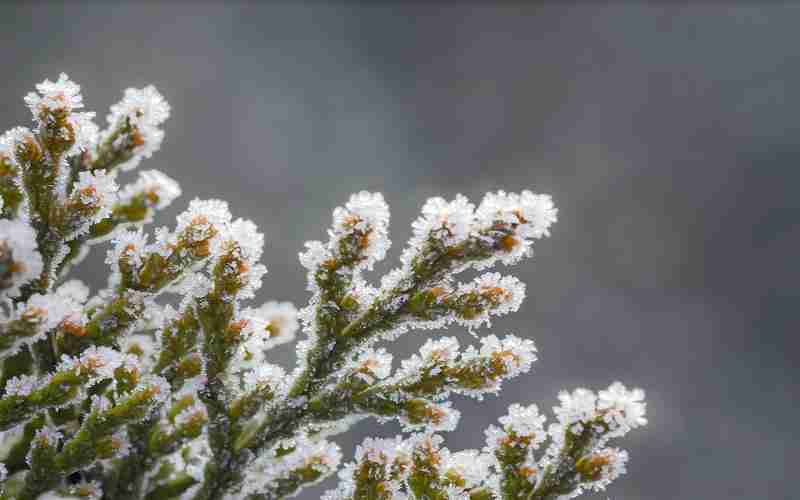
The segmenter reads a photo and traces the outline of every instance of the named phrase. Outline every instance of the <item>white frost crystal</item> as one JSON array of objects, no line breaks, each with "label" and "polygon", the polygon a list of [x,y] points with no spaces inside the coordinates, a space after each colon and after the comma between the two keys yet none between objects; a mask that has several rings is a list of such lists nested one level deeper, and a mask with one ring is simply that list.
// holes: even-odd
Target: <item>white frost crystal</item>
[{"label": "white frost crystal", "polygon": [[142,264],[142,260],[148,249],[148,236],[141,227],[135,230],[125,230],[117,231],[114,236],[111,249],[107,252],[107,256],[105,262],[111,266],[114,271],[118,271],[120,259],[124,258],[128,264],[134,268],[138,268]]},{"label": "white frost crystal", "polygon": [[25,101],[28,105],[35,119],[41,127],[47,126],[52,112],[61,111],[66,112],[66,121],[71,128],[74,142],[67,154],[72,155],[92,147],[96,143],[99,129],[93,121],[96,113],[90,112],[78,112],[74,111],[83,107],[83,99],[78,84],[70,80],[66,73],[61,73],[58,79],[54,82],[46,80],[36,86],[37,92],[31,92],[25,97]]},{"label": "white frost crystal", "polygon": [[646,411],[645,394],[643,390],[636,388],[629,391],[621,382],[615,382],[608,389],[599,391],[597,405],[599,411],[603,413],[606,421],[620,430],[616,431],[623,433],[647,424],[645,416]]},{"label": "white frost crystal", "polygon": [[519,194],[500,191],[493,193],[487,193],[475,212],[480,229],[487,229],[499,224],[507,225],[514,228],[513,240],[508,243],[509,251],[498,255],[498,259],[505,264],[513,264],[523,257],[531,254],[532,239],[538,239],[549,235],[549,227],[557,221],[557,211],[550,196],[542,194],[535,194],[525,189]]},{"label": "white frost crystal", "polygon": [[[18,294],[21,286],[38,277],[43,269],[43,262],[37,248],[36,233],[26,221],[20,220],[14,220],[0,219],[0,259],[9,261],[7,268],[9,276],[4,278],[0,282],[5,288],[0,293],[13,297]],[[8,284],[1,283],[6,280]]]},{"label": "white frost crystal", "polygon": [[73,311],[73,305],[72,301],[56,293],[46,295],[40,294],[33,295],[25,304],[20,304],[16,307],[18,312],[17,317],[23,318],[32,323],[36,323],[42,331],[47,331],[54,328],[66,317]]},{"label": "white frost crystal", "polygon": [[170,106],[154,86],[150,85],[141,89],[129,88],[125,90],[123,99],[116,104],[112,105],[107,120],[109,128],[101,138],[101,142],[110,139],[116,127],[123,125],[126,121],[138,131],[139,140],[133,152],[133,156],[119,167],[123,170],[129,170],[135,168],[143,159],[148,158],[159,149],[164,137],[164,131],[159,128],[170,115]]},{"label": "white frost crystal", "polygon": [[74,201],[84,207],[91,209],[94,213],[90,218],[83,222],[83,225],[72,229],[77,233],[81,233],[88,229],[91,224],[104,219],[110,215],[113,204],[116,202],[118,187],[113,176],[108,174],[104,171],[99,171],[94,173],[88,172],[80,172],[78,179],[74,186],[73,197]]},{"label": "white frost crystal", "polygon": [[36,85],[37,92],[31,92],[25,97],[25,101],[35,115],[46,109],[62,109],[69,112],[75,109],[83,108],[83,99],[80,90],[80,86],[76,83],[69,79],[67,74],[61,73],[59,77],[55,82],[45,79],[43,82]]},{"label": "white frost crystal", "polygon": [[340,239],[357,231],[363,234],[361,245],[364,259],[357,266],[361,268],[372,269],[374,263],[383,259],[390,245],[388,237],[389,213],[389,208],[381,194],[363,191],[351,196],[345,207],[337,207],[333,214],[333,225],[331,243],[331,249],[335,251]]},{"label": "white frost crystal", "polygon": [[455,453],[447,453],[443,465],[443,469],[449,474],[453,474],[460,478],[464,483],[463,488],[473,488],[479,486],[490,474],[490,467],[493,463],[493,459],[490,455],[482,453],[477,450],[466,450]]},{"label": "white frost crystal", "polygon": [[505,432],[512,433],[520,437],[530,437],[534,446],[544,440],[545,436],[544,427],[546,416],[539,414],[538,407],[534,404],[525,406],[515,403],[510,406],[507,415],[500,418],[499,420],[502,425]]},{"label": "white frost crystal", "polygon": [[431,237],[441,239],[446,245],[451,246],[464,241],[474,228],[475,218],[474,213],[475,207],[465,196],[458,194],[455,199],[449,202],[439,197],[430,198],[424,205],[422,209],[422,216],[413,223],[414,237],[410,243],[410,247],[415,247],[422,244],[427,239]]},{"label": "white frost crystal", "polygon": [[35,141],[35,137],[29,128],[17,126],[0,135],[0,159],[6,159],[13,165],[18,165],[17,156],[17,148],[29,141]]},{"label": "white frost crystal", "polygon": [[179,185],[176,181],[165,174],[157,170],[140,171],[137,180],[133,183],[125,186],[119,193],[119,203],[124,205],[130,203],[133,198],[137,196],[143,196],[149,200],[158,200],[155,204],[156,209],[163,209],[170,205],[175,199],[181,195],[181,190]]},{"label": "white frost crystal", "polygon": [[[231,220],[231,214],[228,208],[227,202],[215,199],[205,200],[196,199],[191,201],[187,210],[178,215],[176,233],[185,234],[191,242],[198,242],[206,239],[210,237],[212,231],[220,232],[226,229]],[[221,239],[215,235],[214,241],[218,242]],[[219,247],[216,244],[215,249]]]}]

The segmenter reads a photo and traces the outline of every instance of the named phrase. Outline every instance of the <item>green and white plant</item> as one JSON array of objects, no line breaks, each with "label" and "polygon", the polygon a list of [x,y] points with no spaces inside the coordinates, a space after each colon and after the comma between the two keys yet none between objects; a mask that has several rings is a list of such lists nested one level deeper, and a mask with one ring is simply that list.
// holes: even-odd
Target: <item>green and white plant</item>
[{"label": "green and white plant", "polygon": [[[460,272],[515,264],[530,256],[534,241],[547,235],[558,214],[548,194],[489,192],[477,207],[461,195],[450,201],[434,197],[425,204],[398,266],[373,287],[362,274],[387,255],[389,208],[379,193],[360,192],[334,211],[327,241],[311,241],[300,255],[312,298],[299,312],[289,303],[271,302],[255,307],[245,305],[261,286],[266,269],[260,262],[264,237],[250,220],[233,219],[225,201],[193,199],[172,228],[155,229],[152,239],[142,228],[182,193],[176,181],[152,169],[120,189],[117,180],[159,149],[170,107],[154,87],[126,90],[123,100],[112,107],[102,132],[93,122],[94,113],[84,112],[80,88],[63,73],[56,82],[44,81],[25,100],[33,115],[34,129],[14,128],[0,138],[0,442],[0,498],[24,500],[62,498],[146,499],[274,499],[288,497],[339,470],[341,452],[328,438],[369,417],[398,420],[410,434],[392,439],[367,439],[356,451],[354,461],[341,467],[339,487],[324,494],[327,500],[407,499],[536,500],[570,498],[590,490],[602,490],[625,470],[628,454],[608,443],[645,424],[644,392],[615,383],[598,393],[583,389],[561,393],[549,428],[536,406],[513,405],[486,433],[485,449],[448,452],[439,433],[455,428],[460,415],[447,398],[454,393],[480,398],[498,392],[503,381],[529,371],[537,356],[533,342],[525,337],[488,335],[464,349],[454,337],[428,339],[420,351],[393,370],[392,356],[383,346],[409,330],[436,330],[455,323],[474,331],[490,324],[491,317],[518,311],[526,288],[517,278],[490,271],[467,283],[455,282]],[[93,295],[81,281],[67,279],[70,267],[87,255],[88,246],[110,240],[108,286]],[[301,325],[304,337],[297,345],[297,367],[290,373],[269,362],[269,349],[292,340]]]}]

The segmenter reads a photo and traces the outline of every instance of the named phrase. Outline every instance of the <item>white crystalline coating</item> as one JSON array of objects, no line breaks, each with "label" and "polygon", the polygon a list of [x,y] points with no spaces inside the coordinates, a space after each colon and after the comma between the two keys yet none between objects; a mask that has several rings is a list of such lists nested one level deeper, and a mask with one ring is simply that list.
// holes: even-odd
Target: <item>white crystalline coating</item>
[{"label": "white crystalline coating", "polygon": [[244,389],[246,393],[257,389],[269,388],[273,394],[278,395],[284,394],[288,386],[285,371],[279,366],[265,363],[246,373],[244,377]]},{"label": "white crystalline coating", "polygon": [[[0,136],[0,159],[5,158],[10,161],[12,165],[18,165],[16,154],[16,150],[19,145],[27,142],[35,140],[33,133],[28,128],[19,126],[9,130]],[[20,182],[18,178],[16,182]]]},{"label": "white crystalline coating", "polygon": [[512,435],[517,438],[530,438],[526,453],[529,455],[528,459],[533,462],[532,452],[540,446],[546,439],[548,435],[544,428],[545,416],[540,414],[537,406],[533,404],[526,406],[515,403],[508,407],[508,414],[500,418],[501,427],[491,425],[485,430],[486,442],[486,450],[493,455],[500,446]]},{"label": "white crystalline coating", "polygon": [[366,245],[362,250],[364,259],[356,266],[361,269],[372,269],[374,263],[383,259],[390,245],[388,234],[388,228],[390,217],[389,208],[381,193],[373,193],[362,191],[352,195],[344,207],[337,207],[333,213],[333,227],[331,233],[330,251],[335,252],[341,239],[354,231],[358,231],[366,235]]},{"label": "white crystalline coating", "polygon": [[[186,444],[181,452],[173,454],[168,457],[168,461],[172,463],[176,470],[184,472],[198,482],[202,482],[204,475],[204,467],[208,462],[211,455],[211,451],[208,444],[207,433],[204,431],[200,438],[193,440]],[[195,494],[184,494],[180,496],[180,500],[193,500],[196,498]],[[189,493],[197,493],[190,489]]]},{"label": "white crystalline coating", "polygon": [[83,102],[80,87],[77,83],[71,81],[66,73],[61,73],[55,82],[45,79],[43,82],[36,85],[36,92],[31,92],[26,95],[24,100],[36,118],[42,110],[47,109],[53,110],[58,109],[62,109],[68,111],[83,108]]},{"label": "white crystalline coating", "polygon": [[36,241],[36,233],[28,223],[20,219],[12,220],[0,219],[0,257],[5,258],[9,254],[15,266],[11,274],[11,287],[0,291],[0,298],[4,295],[13,297],[18,294],[21,286],[38,277],[43,269],[43,262]]},{"label": "white crystalline coating", "polygon": [[301,265],[308,270],[307,279],[307,288],[316,294],[310,303],[317,303],[319,299],[315,274],[322,263],[335,258],[340,254],[340,243],[355,234],[359,237],[357,252],[360,258],[351,267],[354,285],[362,287],[362,291],[369,291],[359,276],[362,270],[371,270],[376,262],[384,258],[390,245],[388,236],[389,208],[381,194],[364,191],[352,195],[344,207],[338,207],[334,210],[332,227],[329,231],[330,240],[326,243],[314,240],[305,243],[306,250],[298,254]]},{"label": "white crystalline coating", "polygon": [[247,264],[246,268],[243,273],[240,268],[231,264],[230,272],[234,274],[241,274],[245,281],[244,285],[238,292],[237,296],[241,299],[252,298],[257,290],[261,287],[263,277],[267,272],[266,266],[257,263],[263,253],[264,235],[258,231],[257,227],[252,221],[239,218],[226,226],[223,238],[226,240],[222,245],[221,255],[233,251],[237,258]]},{"label": "white crystalline coating", "polygon": [[248,339],[255,337],[262,337],[268,325],[268,321],[259,314],[253,314],[251,309],[246,309],[237,315],[235,323],[241,324],[241,335],[243,338]]},{"label": "white crystalline coating", "polygon": [[151,369],[158,349],[156,343],[151,335],[145,334],[131,334],[119,340],[120,353],[122,351],[124,357],[123,366],[130,371],[135,370],[142,371]]},{"label": "white crystalline coating", "polygon": [[[69,156],[88,149],[96,144],[98,136],[98,127],[94,122],[95,112],[75,112],[74,110],[84,107],[79,85],[69,79],[65,73],[61,73],[58,80],[54,82],[48,80],[36,85],[37,92],[31,92],[24,98],[32,113],[35,120],[40,121],[43,112],[58,110],[64,110],[68,114],[66,119],[72,129],[74,136],[74,143],[66,154]],[[40,127],[47,124],[39,123]]]},{"label": "white crystalline coating", "polygon": [[577,388],[571,393],[567,391],[563,391],[559,392],[558,397],[560,405],[553,408],[553,412],[557,417],[560,423],[566,427],[572,424],[582,422],[588,422],[596,417],[596,407],[597,397],[595,393],[585,388]]},{"label": "white crystalline coating", "polygon": [[488,227],[497,222],[519,225],[517,234],[523,238],[540,238],[549,235],[549,227],[557,221],[557,211],[550,195],[544,194],[535,194],[528,190],[524,190],[519,194],[506,192],[501,190],[495,193],[487,193],[476,211],[476,216],[483,227]]},{"label": "white crystalline coating", "polygon": [[57,288],[56,293],[58,296],[77,305],[83,305],[88,299],[90,291],[87,285],[79,279],[72,279],[65,282]]},{"label": "white crystalline coating", "polygon": [[118,126],[122,125],[127,119],[138,131],[142,143],[135,146],[132,157],[119,167],[123,170],[129,170],[136,167],[143,158],[148,158],[159,149],[164,137],[164,131],[158,127],[169,117],[170,107],[163,96],[151,85],[141,89],[130,88],[126,89],[122,101],[111,106],[107,119],[109,127],[101,140],[108,139]]},{"label": "white crystalline coating", "polygon": [[355,461],[359,463],[366,461],[376,464],[387,466],[387,472],[395,462],[409,462],[411,459],[412,448],[411,441],[406,441],[400,436],[396,436],[392,438],[375,438],[367,437],[361,444],[357,446],[355,453]]},{"label": "white crystalline coating", "polygon": [[142,264],[142,260],[148,249],[148,236],[141,227],[134,230],[129,230],[125,229],[116,231],[112,240],[112,246],[107,253],[105,263],[110,265],[114,272],[119,271],[119,262],[122,257],[126,258],[129,265],[137,270]]},{"label": "white crystalline coating", "polygon": [[473,234],[476,224],[474,211],[475,207],[467,198],[459,194],[450,202],[440,197],[429,198],[422,207],[422,215],[412,223],[413,235],[403,253],[401,257],[403,267],[390,273],[382,282],[382,289],[387,290],[392,288],[410,273],[410,264],[431,237],[446,246],[454,246],[464,241]]},{"label": "white crystalline coating", "polygon": [[325,500],[348,500],[352,498],[356,487],[354,480],[354,473],[358,465],[365,462],[369,462],[381,468],[384,480],[383,487],[388,488],[389,498],[396,500],[406,497],[400,490],[402,483],[398,480],[389,480],[396,464],[411,464],[414,439],[403,440],[400,436],[388,439],[368,437],[356,447],[354,462],[346,464],[339,471],[339,483],[337,488],[326,492],[321,498]]},{"label": "white crystalline coating", "polygon": [[66,154],[70,156],[82,151],[89,150],[95,146],[99,137],[99,128],[94,121],[95,116],[95,112],[75,112],[70,114],[67,120],[74,132],[75,141]]},{"label": "white crystalline coating", "polygon": [[153,250],[163,257],[168,257],[172,251],[177,241],[176,235],[171,232],[167,226],[162,226],[154,229],[154,236],[155,242]]},{"label": "white crystalline coating", "polygon": [[196,398],[197,394],[207,385],[207,377],[202,374],[185,380],[184,382],[178,391],[173,394],[174,399],[177,400],[189,397]]},{"label": "white crystalline coating", "polygon": [[549,236],[549,227],[557,221],[557,211],[550,196],[545,194],[535,194],[526,190],[519,194],[500,191],[493,193],[487,193],[476,211],[477,223],[480,229],[486,230],[498,224],[514,227],[513,235],[515,240],[514,245],[509,249],[496,255],[487,262],[479,263],[476,267],[481,268],[492,264],[496,258],[506,264],[514,264],[522,258],[531,254],[532,240]]},{"label": "white crystalline coating", "polygon": [[179,311],[183,311],[192,306],[196,299],[201,299],[210,293],[213,287],[213,283],[208,277],[203,274],[197,273],[188,273],[177,285],[176,290],[183,298],[179,307]]},{"label": "white crystalline coating", "polygon": [[[220,233],[224,231],[231,220],[231,214],[229,210],[227,202],[215,199],[203,200],[196,198],[189,203],[187,210],[178,215],[177,222],[176,233],[188,237],[190,241],[198,242],[207,239],[210,235],[212,230]],[[213,241],[220,241],[219,234]],[[214,246],[212,251],[215,251],[217,246]]]},{"label": "white crystalline coating", "polygon": [[432,236],[443,240],[446,245],[450,246],[455,245],[465,240],[469,235],[473,228],[475,220],[475,207],[465,196],[458,194],[455,199],[449,202],[440,197],[434,197],[427,200],[422,209],[422,215],[412,225],[414,236],[409,246],[415,247]]},{"label": "white crystalline coating", "polygon": [[[274,452],[264,454],[256,459],[246,472],[247,479],[242,492],[234,497],[230,496],[225,498],[244,498],[254,494],[269,491],[276,481],[284,479],[297,478],[298,471],[310,468],[320,475],[316,480],[308,482],[301,478],[301,484],[306,487],[322,480],[335,471],[341,461],[341,452],[339,446],[325,440],[315,440],[301,434],[295,437],[284,441],[281,446],[292,449],[288,454],[276,458]],[[303,478],[302,474],[298,477]]]},{"label": "white crystalline coating", "polygon": [[75,312],[75,304],[56,293],[52,293],[47,295],[39,294],[32,295],[25,304],[17,304],[17,317],[25,319],[29,322],[36,322],[40,331],[45,332],[54,328],[66,318]]},{"label": "white crystalline coating", "polygon": [[28,131],[23,127],[17,127],[1,134],[0,137],[0,161],[7,161],[13,165],[16,164],[16,150],[19,133],[18,129]]},{"label": "white crystalline coating", "polygon": [[626,473],[626,468],[629,456],[627,451],[617,448],[603,448],[592,453],[593,456],[600,459],[603,464],[600,468],[600,476],[597,480],[582,484],[585,489],[590,489],[594,491],[602,491],[606,489],[609,484],[622,475]]},{"label": "white crystalline coating", "polygon": [[497,307],[493,310],[495,314],[505,314],[511,312],[516,312],[519,308],[525,296],[526,285],[514,276],[503,276],[498,273],[487,273],[476,279],[472,284],[477,292],[482,293],[489,289],[499,288],[503,290],[501,305]]},{"label": "white crystalline coating", "polygon": [[131,441],[128,435],[127,429],[120,429],[111,436],[111,440],[114,451],[114,458],[121,458],[129,455],[132,449]]},{"label": "white crystalline coating", "polygon": [[314,240],[305,243],[306,250],[298,254],[302,266],[312,272],[316,270],[322,262],[330,258],[330,254],[322,242]]},{"label": "white crystalline coating", "polygon": [[256,224],[249,220],[239,218],[229,225],[227,237],[238,245],[245,259],[251,262],[257,262],[261,257],[263,252],[264,242],[264,234],[258,231]]},{"label": "white crystalline coating", "polygon": [[[414,447],[418,441],[429,438],[425,436],[413,436],[405,441],[400,435],[390,439],[374,438],[366,438],[356,449],[354,461],[344,465],[338,473],[339,483],[337,488],[326,492],[322,497],[323,500],[349,500],[353,498],[356,486],[354,479],[354,474],[360,464],[368,462],[382,469],[382,473],[376,473],[375,480],[382,475],[383,481],[382,485],[391,499],[396,500],[404,500],[408,498],[401,488],[412,460]],[[431,446],[437,448],[440,439],[438,436],[430,436]],[[402,471],[400,475],[395,474]]]},{"label": "white crystalline coating", "polygon": [[7,381],[5,387],[5,396],[7,397],[11,396],[24,397],[28,396],[37,386],[38,380],[33,376],[23,374],[12,378]]},{"label": "white crystalline coating", "polygon": [[[549,456],[557,456],[564,442],[566,432],[579,433],[586,429],[586,425],[592,425],[598,434],[598,446],[602,446],[610,439],[624,436],[631,430],[646,424],[645,411],[644,392],[640,389],[627,390],[621,383],[615,382],[607,390],[601,391],[599,396],[589,390],[581,388],[575,390],[571,393],[564,391],[559,394],[560,405],[553,409],[558,419],[558,424],[552,424],[548,430],[553,443],[548,451]],[[604,422],[605,426],[597,425],[598,420]]]},{"label": "white crystalline coating", "polygon": [[400,421],[406,432],[424,430],[427,432],[449,432],[455,430],[460,419],[461,413],[457,409],[453,408],[450,400],[430,406],[434,407],[438,414],[435,419],[429,422],[418,424],[411,423],[405,417],[401,417]]},{"label": "white crystalline coating", "polygon": [[459,343],[456,337],[445,337],[437,339],[428,339],[420,349],[420,354],[423,364],[427,365],[436,363],[449,364],[453,363],[459,357]]},{"label": "white crystalline coating", "polygon": [[534,403],[526,407],[515,403],[508,407],[508,414],[498,419],[506,432],[513,432],[516,436],[523,437],[530,437],[534,438],[532,442],[534,447],[543,441],[546,435],[544,429],[545,416],[540,414],[537,406]]},{"label": "white crystalline coating", "polygon": [[247,274],[247,280],[243,288],[239,291],[237,295],[239,299],[249,299],[254,297],[256,292],[261,288],[262,284],[263,276],[267,274],[267,268],[262,264],[256,264],[251,266]]},{"label": "white crystalline coating", "polygon": [[604,415],[604,419],[616,429],[615,434],[623,435],[630,430],[648,424],[645,415],[646,411],[645,394],[643,390],[636,388],[629,391],[621,382],[615,382],[607,389],[599,392],[597,402],[597,408]]},{"label": "white crystalline coating", "polygon": [[[472,330],[485,324],[490,325],[491,316],[507,314],[518,310],[525,295],[525,285],[513,276],[502,276],[498,273],[488,273],[467,284],[460,284],[456,290],[452,290],[447,279],[437,286],[446,291],[438,299],[441,305],[447,299],[452,299],[454,304],[458,303],[457,298],[477,294],[481,295],[484,308],[480,315],[474,310],[468,318],[461,314],[455,306],[446,313],[435,316],[431,319],[420,319],[414,316],[407,316],[392,328],[381,333],[381,339],[392,340],[409,330],[428,330],[441,329],[454,322],[462,325]],[[396,287],[406,286],[398,284],[408,275],[407,268],[396,270],[384,277],[380,291],[373,292],[372,298],[390,293]],[[398,308],[403,304],[407,297],[401,295],[386,309]]]},{"label": "white crystalline coating", "polygon": [[359,229],[365,230],[369,228],[381,229],[385,229],[389,222],[390,216],[389,208],[381,193],[371,193],[366,191],[362,191],[356,194],[352,194],[344,209],[338,207],[334,212],[334,227],[340,227],[346,224],[348,216],[355,216],[359,221],[354,225]]},{"label": "white crystalline coating", "polygon": [[98,209],[89,222],[97,222],[104,219],[110,215],[113,205],[117,199],[117,195],[118,187],[113,176],[109,175],[103,170],[92,172],[83,171],[79,173],[78,181],[74,184],[73,197],[74,201],[79,202],[82,206],[92,207]]},{"label": "white crystalline coating", "polygon": [[[309,241],[305,243],[306,250],[299,254],[299,260],[307,270],[307,289],[313,293],[308,305],[300,311],[299,317],[310,340],[297,345],[300,358],[299,370],[303,370],[304,356],[308,348],[316,339],[318,328],[316,321],[316,311],[322,300],[322,296],[317,279],[317,273],[322,265],[328,261],[335,262],[342,252],[342,242],[354,235],[358,238],[356,253],[358,257],[349,267],[343,266],[336,269],[345,279],[349,278],[348,297],[353,299],[356,305],[354,312],[363,313],[380,293],[362,278],[361,272],[366,269],[372,269],[375,262],[384,258],[390,243],[388,237],[389,209],[380,193],[370,193],[364,191],[351,196],[345,207],[339,207],[335,210],[333,227],[329,232],[330,239],[326,244],[319,241]],[[347,245],[352,248],[352,240]],[[348,252],[354,251],[350,247]]]},{"label": "white crystalline coating", "polygon": [[69,486],[68,490],[69,494],[74,495],[76,498],[92,500],[100,500],[103,495],[103,490],[100,482],[95,480],[89,481],[83,480],[76,484]]},{"label": "white crystalline coating", "polygon": [[517,337],[513,335],[508,335],[500,340],[494,335],[490,335],[481,339],[481,343],[480,356],[495,358],[499,357],[505,364],[506,372],[506,377],[510,378],[529,371],[533,363],[537,358],[535,353],[537,352],[535,345],[531,340]]},{"label": "white crystalline coating", "polygon": [[208,418],[207,410],[204,404],[198,402],[184,409],[175,416],[174,424],[177,428],[189,424],[198,420],[204,420]]},{"label": "white crystalline coating", "polygon": [[110,125],[114,125],[122,118],[128,119],[138,126],[159,126],[170,116],[170,106],[163,97],[153,85],[149,85],[141,89],[131,88],[125,89],[123,100],[111,106],[107,120]]},{"label": "white crystalline coating", "polygon": [[370,383],[387,378],[391,372],[393,356],[383,348],[378,349],[366,348],[361,351],[357,357],[348,368],[349,371],[359,372],[356,374],[367,382]]},{"label": "white crystalline coating", "polygon": [[470,366],[479,367],[483,370],[490,369],[493,373],[497,371],[499,361],[503,364],[503,371],[494,378],[485,378],[483,386],[466,388],[451,384],[455,380],[446,380],[434,399],[443,399],[453,392],[480,399],[489,393],[495,393],[499,391],[502,381],[529,371],[536,358],[536,348],[532,341],[511,335],[498,339],[494,334],[481,339],[481,349],[475,349],[472,345],[460,353],[458,343],[455,338],[429,339],[422,347],[419,354],[402,361],[401,367],[391,379],[391,384],[412,384],[417,381],[426,373],[430,376],[437,376],[444,368],[453,369]]},{"label": "white crystalline coating", "polygon": [[174,320],[178,317],[178,313],[171,304],[161,305],[153,301],[145,310],[142,318],[144,329],[153,330],[157,330],[162,328],[169,322]]},{"label": "white crystalline coating", "polygon": [[456,453],[447,453],[443,461],[442,468],[447,474],[455,474],[464,481],[463,489],[470,489],[481,485],[490,474],[490,469],[495,460],[491,455],[474,450],[464,450]]},{"label": "white crystalline coating", "polygon": [[[134,354],[126,352],[127,353],[121,354],[120,368],[128,373],[141,373],[146,367],[138,356]],[[136,336],[130,336],[122,342],[123,346],[130,346],[131,344],[137,342],[132,338],[137,337],[145,337],[142,335],[138,335]]]},{"label": "white crystalline coating", "polygon": [[[124,358],[121,353],[111,348],[105,347],[91,346],[83,351],[77,361],[81,368],[90,374],[93,381],[99,381],[105,379],[112,378],[116,369],[122,365]],[[68,358],[62,358],[62,366],[67,368],[69,362]]]},{"label": "white crystalline coating", "polygon": [[136,391],[146,391],[152,395],[151,402],[151,407],[155,407],[168,401],[171,395],[171,391],[169,383],[166,379],[160,376],[148,375],[142,379]]},{"label": "white crystalline coating", "polygon": [[257,366],[265,361],[265,352],[277,346],[293,340],[298,327],[298,312],[291,303],[270,301],[257,308],[246,308],[238,316],[248,322],[245,341],[240,345],[235,364],[243,368]]},{"label": "white crystalline coating", "polygon": [[487,273],[477,278],[470,283],[460,285],[455,293],[460,296],[473,293],[490,295],[498,303],[486,309],[484,313],[468,319],[459,317],[455,318],[456,322],[470,328],[477,328],[484,324],[491,326],[490,316],[498,316],[518,311],[524,299],[526,287],[524,283],[512,276],[503,276],[499,273]]},{"label": "white crystalline coating", "polygon": [[298,311],[291,302],[286,302],[268,301],[254,311],[267,321],[270,329],[270,337],[269,342],[273,345],[277,345],[277,343],[284,343],[293,340],[299,327]]},{"label": "white crystalline coating", "polygon": [[182,194],[181,188],[177,182],[165,174],[157,170],[140,171],[137,180],[133,183],[127,185],[119,192],[119,202],[122,204],[129,204],[134,197],[143,195],[146,197],[156,196],[158,200],[155,206],[156,209],[163,209],[170,205],[174,200]]}]

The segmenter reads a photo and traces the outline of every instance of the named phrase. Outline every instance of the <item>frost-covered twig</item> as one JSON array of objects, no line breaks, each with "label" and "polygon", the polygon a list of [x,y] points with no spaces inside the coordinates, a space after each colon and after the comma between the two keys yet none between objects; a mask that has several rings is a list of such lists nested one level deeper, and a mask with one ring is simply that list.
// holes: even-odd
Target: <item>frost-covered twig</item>
[{"label": "frost-covered twig", "polygon": [[[300,255],[312,299],[299,313],[291,304],[273,301],[248,307],[267,270],[260,262],[265,238],[251,221],[233,218],[225,201],[193,199],[172,230],[160,227],[151,238],[142,227],[182,193],[176,182],[157,170],[144,171],[120,190],[118,179],[159,149],[170,108],[155,87],[126,90],[122,101],[111,108],[107,129],[100,131],[84,108],[80,87],[63,74],[54,82],[46,80],[24,99],[33,113],[34,128],[15,127],[0,138],[0,445],[0,498],[201,499],[243,498],[259,500],[286,498],[331,475],[339,466],[342,452],[328,438],[369,417],[400,422],[410,437],[366,440],[340,472],[340,486],[326,494],[326,499],[454,499],[493,500],[565,498],[604,488],[625,470],[628,454],[607,444],[645,423],[643,393],[616,383],[596,394],[584,389],[561,394],[555,422],[547,430],[536,406],[512,405],[498,427],[489,427],[485,449],[449,453],[439,433],[455,429],[460,414],[449,399],[453,393],[481,399],[499,392],[504,381],[529,372],[538,352],[525,335],[487,335],[465,348],[455,337],[428,338],[419,352],[395,366],[387,344],[409,330],[434,331],[455,324],[474,332],[491,325],[492,318],[519,310],[526,286],[514,277],[489,270],[498,263],[512,265],[531,255],[534,242],[547,235],[558,214],[549,195],[489,192],[477,206],[461,195],[450,201],[434,197],[425,204],[398,266],[374,286],[363,276],[389,251],[389,207],[380,193],[359,192],[334,211],[327,241],[311,241]],[[81,281],[65,279],[72,265],[86,255],[88,246],[110,240],[108,285],[93,295]],[[290,373],[269,362],[271,348],[293,340],[301,323],[304,335],[297,348],[297,367]],[[456,280],[468,268],[484,273],[467,283]]]}]

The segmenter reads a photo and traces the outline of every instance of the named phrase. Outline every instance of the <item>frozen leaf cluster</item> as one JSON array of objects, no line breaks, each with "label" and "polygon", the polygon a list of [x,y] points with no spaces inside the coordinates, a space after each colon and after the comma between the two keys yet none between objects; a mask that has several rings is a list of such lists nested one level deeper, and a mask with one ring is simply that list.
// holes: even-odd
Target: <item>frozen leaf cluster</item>
[{"label": "frozen leaf cluster", "polygon": [[[529,373],[538,355],[535,344],[523,333],[479,335],[497,317],[518,311],[527,291],[519,279],[491,270],[497,264],[513,265],[530,256],[536,241],[549,235],[558,213],[548,194],[490,192],[476,205],[460,194],[450,201],[434,197],[425,203],[397,267],[373,283],[365,274],[388,255],[390,210],[382,194],[361,191],[335,210],[326,238],[308,242],[300,257],[311,299],[300,311],[286,301],[251,302],[267,276],[262,259],[265,237],[252,221],[234,217],[226,201],[193,199],[172,225],[146,230],[157,214],[182,194],[176,181],[155,169],[130,173],[160,148],[171,108],[154,86],[129,90],[111,108],[102,131],[85,108],[80,86],[63,73],[55,81],[45,80],[24,99],[34,118],[31,128],[15,127],[0,138],[0,499],[275,499],[289,497],[339,471],[340,485],[324,495],[328,499],[556,499],[605,488],[626,470],[628,453],[608,444],[646,423],[643,391],[616,383],[597,393],[584,389],[561,393],[550,425],[536,405],[512,405],[496,426],[487,429],[484,449],[450,452],[441,433],[455,429],[461,416],[451,396],[459,395],[482,400],[498,392],[505,381]],[[331,438],[367,418],[399,422],[406,434],[390,439],[368,439],[355,450],[354,460],[340,467],[343,454]],[[90,246],[105,243],[106,286],[98,291],[68,277],[71,266],[85,258]],[[390,342],[408,331],[423,331],[426,338],[418,353],[395,363]],[[298,337],[296,366],[289,371],[271,362],[271,350]],[[472,340],[432,336],[432,332],[456,324],[473,333]],[[469,270],[478,271],[474,280],[459,276]]]}]

